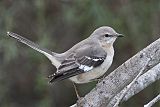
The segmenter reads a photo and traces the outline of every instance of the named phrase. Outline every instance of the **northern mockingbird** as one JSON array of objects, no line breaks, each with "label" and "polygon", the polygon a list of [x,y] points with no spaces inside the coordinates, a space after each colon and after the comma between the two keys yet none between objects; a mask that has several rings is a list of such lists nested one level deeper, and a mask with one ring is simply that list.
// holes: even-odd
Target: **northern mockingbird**
[{"label": "northern mockingbird", "polygon": [[50,83],[66,79],[68,78],[75,83],[80,84],[89,82],[102,76],[108,69],[111,66],[114,54],[114,50],[113,45],[117,37],[122,37],[122,34],[117,33],[113,28],[107,26],[103,26],[95,30],[89,37],[78,43],[64,53],[56,53],[49,50],[45,48],[43,48],[29,40],[17,34],[11,32],[7,32],[7,35],[16,39],[21,42],[38,51],[48,57],[51,61],[53,65],[57,68],[57,72],[56,72],[48,77],[52,80],[50,80]]}]

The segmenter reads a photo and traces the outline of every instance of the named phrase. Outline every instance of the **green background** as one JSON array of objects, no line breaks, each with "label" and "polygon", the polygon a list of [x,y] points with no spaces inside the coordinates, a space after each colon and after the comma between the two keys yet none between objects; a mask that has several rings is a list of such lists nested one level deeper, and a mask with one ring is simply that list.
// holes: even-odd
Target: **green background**
[{"label": "green background", "polygon": [[[30,48],[6,36],[6,31],[12,31],[21,35],[39,44],[43,47],[45,47],[59,53],[64,52],[78,42],[87,37],[97,28],[105,25],[113,27],[116,31],[125,35],[125,37],[117,40],[114,45],[115,49],[115,57],[112,66],[107,73],[112,71],[139,51],[160,37],[160,0],[0,0],[0,107],[66,107],[75,103],[77,99],[71,82],[67,80],[50,85],[49,86],[47,76],[57,70],[54,67],[46,57]],[[133,97],[128,101],[122,104],[121,107],[141,107],[155,97],[160,91],[160,82],[157,81],[138,94]],[[82,97],[94,87],[96,83],[88,83],[90,84],[78,85],[79,91]],[[158,103],[153,107],[160,107]]]}]

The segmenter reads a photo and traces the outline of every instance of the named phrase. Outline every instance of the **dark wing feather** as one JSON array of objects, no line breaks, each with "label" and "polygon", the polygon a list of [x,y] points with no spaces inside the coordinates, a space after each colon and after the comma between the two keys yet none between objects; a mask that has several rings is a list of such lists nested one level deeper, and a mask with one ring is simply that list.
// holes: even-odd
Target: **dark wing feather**
[{"label": "dark wing feather", "polygon": [[52,81],[57,81],[66,79],[77,75],[83,73],[87,72],[91,70],[95,67],[99,66],[100,65],[104,62],[105,57],[92,57],[85,56],[81,57],[79,58],[80,57],[75,58],[77,57],[74,57],[74,60],[71,60],[67,59],[63,62],[62,63],[58,69],[58,72],[55,73],[48,78],[51,78],[50,83],[54,82]]},{"label": "dark wing feather", "polygon": [[99,48],[93,47],[92,48],[90,47],[85,48],[83,47],[84,50],[81,49],[81,51],[77,51],[76,53],[72,53],[62,62],[57,71],[57,72],[52,75],[49,76],[50,79],[51,77],[50,83],[55,82],[53,81],[58,81],[66,79],[77,75],[83,73],[88,72],[95,68],[96,67],[100,66],[104,61],[106,57],[106,52]]}]

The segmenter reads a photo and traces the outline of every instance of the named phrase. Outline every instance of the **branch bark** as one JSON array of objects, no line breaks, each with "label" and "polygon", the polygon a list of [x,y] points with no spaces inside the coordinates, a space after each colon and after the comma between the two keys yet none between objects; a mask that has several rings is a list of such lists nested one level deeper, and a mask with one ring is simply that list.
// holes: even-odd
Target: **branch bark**
[{"label": "branch bark", "polygon": [[[144,73],[153,67],[160,63],[160,39],[158,39],[150,45],[148,46],[144,49],[131,58],[120,66],[106,77],[99,83],[97,85],[94,89],[83,98],[78,101],[77,104],[74,105],[74,107],[80,106],[81,107],[104,107],[108,105],[111,99],[119,93],[120,93],[120,91],[124,89],[124,87],[128,85],[137,75],[141,69],[144,69]],[[149,59],[147,66],[145,66],[145,64],[148,60]]]},{"label": "branch bark", "polygon": [[160,93],[158,96],[153,99],[153,100],[148,103],[149,104],[144,105],[144,107],[150,107],[154,105],[154,104],[160,100]]},{"label": "branch bark", "polygon": [[[154,67],[139,77],[136,82],[135,82],[131,88],[126,94],[122,100],[123,101],[121,102],[126,101],[134,95],[136,94],[148,86],[152,83],[155,82],[155,81],[160,79],[160,63],[158,64]],[[113,105],[117,102],[117,98],[118,100],[119,98],[124,91],[124,89],[119,93],[111,100],[107,106],[108,107],[113,107]]]},{"label": "branch bark", "polygon": [[[145,67],[143,68],[141,69],[139,73],[133,80],[130,84],[126,86],[127,87],[122,90],[120,95],[118,99],[117,97],[117,100],[113,107],[118,107],[121,101],[126,94],[131,88],[135,83],[140,76],[141,76],[143,72]],[[147,61],[145,66],[148,64],[148,61]],[[117,95],[118,95],[118,94],[117,93]],[[110,104],[110,103],[109,102],[109,104]]]}]

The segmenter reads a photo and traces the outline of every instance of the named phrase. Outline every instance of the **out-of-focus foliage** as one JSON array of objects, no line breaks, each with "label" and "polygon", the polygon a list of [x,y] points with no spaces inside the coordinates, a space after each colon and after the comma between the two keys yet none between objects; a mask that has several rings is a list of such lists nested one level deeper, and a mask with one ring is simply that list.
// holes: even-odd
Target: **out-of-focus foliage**
[{"label": "out-of-focus foliage", "polygon": [[[57,52],[62,52],[68,49],[76,43],[87,37],[98,27],[105,25],[113,27],[116,31],[125,35],[125,38],[117,40],[115,44],[115,57],[111,68],[109,71],[113,70],[137,52],[155,40],[160,37],[160,1],[158,0],[82,0],[13,0],[1,0],[0,3],[0,107],[65,107],[72,104],[77,100],[71,82],[66,80],[52,85],[48,85],[46,77],[51,73],[55,72],[55,68],[51,64],[43,55],[12,39],[6,36],[6,31],[12,31],[24,36],[36,42],[42,46],[53,50]],[[122,105],[124,107],[142,107],[142,105],[152,99],[159,92],[160,88],[159,82],[157,82],[140,93],[127,102]],[[78,86],[81,93],[83,95],[91,90],[95,85],[95,83],[91,83]],[[158,103],[157,105],[154,107],[158,107]]]}]

